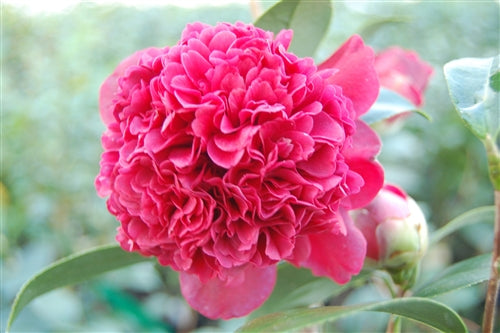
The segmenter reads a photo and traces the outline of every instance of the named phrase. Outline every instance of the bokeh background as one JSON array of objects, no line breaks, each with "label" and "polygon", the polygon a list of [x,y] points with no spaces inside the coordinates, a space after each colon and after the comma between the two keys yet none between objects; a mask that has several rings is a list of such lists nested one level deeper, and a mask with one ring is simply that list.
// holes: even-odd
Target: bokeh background
[{"label": "bokeh background", "polygon": [[[106,210],[105,201],[96,195],[93,184],[98,168],[101,151],[100,137],[104,127],[100,120],[97,103],[99,85],[122,59],[141,48],[176,44],[186,23],[197,21],[213,24],[217,22],[254,21],[255,14],[271,6],[273,2],[223,2],[187,8],[171,5],[149,7],[85,2],[56,11],[34,11],[10,3],[1,4],[1,140],[0,197],[1,201],[0,260],[1,279],[0,330],[4,330],[10,306],[20,286],[40,269],[59,258],[95,246],[113,242],[117,223]],[[383,2],[335,1],[331,28],[314,57],[319,63],[353,33],[359,33],[377,52],[395,44],[415,51],[434,67],[434,74],[426,93],[424,111],[431,115],[432,122],[414,114],[397,130],[381,133],[384,145],[380,158],[386,170],[387,179],[400,185],[417,200],[427,215],[431,230],[438,228],[454,217],[474,207],[493,204],[493,195],[487,174],[485,154],[481,143],[465,129],[451,104],[441,67],[450,60],[463,57],[490,57],[500,53],[499,1],[427,1]],[[231,331],[243,323],[242,318],[226,322],[210,321],[192,312],[180,295],[175,273],[146,263],[119,270],[79,285],[51,292],[37,299],[23,311],[13,326],[13,332],[97,331],[118,332]],[[491,225],[480,224],[463,230],[430,249],[424,263],[424,274],[431,274],[454,262],[490,250],[492,241]],[[446,295],[440,299],[471,320],[480,321],[484,299],[484,286],[480,285]],[[368,320],[348,319],[333,326],[344,333],[383,329],[384,315]],[[364,302],[384,297],[372,284],[342,296],[344,303]]]}]

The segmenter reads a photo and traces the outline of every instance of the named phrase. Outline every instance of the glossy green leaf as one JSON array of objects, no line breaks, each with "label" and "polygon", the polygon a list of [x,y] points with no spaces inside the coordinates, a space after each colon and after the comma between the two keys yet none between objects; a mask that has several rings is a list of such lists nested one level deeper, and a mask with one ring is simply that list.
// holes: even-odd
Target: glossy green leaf
[{"label": "glossy green leaf", "polygon": [[300,57],[313,56],[323,37],[327,31],[329,26],[333,10],[330,1],[282,0],[273,6],[260,17],[256,20],[255,25],[261,28],[277,33],[283,29],[293,29],[294,35],[289,50]]},{"label": "glossy green leaf", "polygon": [[494,219],[495,207],[493,206],[485,206],[483,207],[475,208],[460,215],[449,222],[446,225],[435,231],[430,235],[430,243],[436,243],[445,237],[454,232],[464,227],[475,224],[480,223],[489,222],[493,223]]},{"label": "glossy green leaf", "polygon": [[309,269],[299,268],[284,262],[279,264],[277,281],[273,292],[267,301],[250,315],[250,319],[266,314],[314,304],[321,303],[329,298],[340,294],[356,285],[364,283],[370,276],[370,272],[363,272],[353,277],[349,283],[340,285],[327,278],[314,276]]},{"label": "glossy green leaf", "polygon": [[466,326],[455,311],[443,304],[427,298],[410,297],[406,298],[400,298],[381,302],[349,306],[332,306],[316,308],[299,309],[276,313],[261,317],[254,320],[241,327],[237,332],[280,332],[294,330],[312,325],[334,320],[363,311],[371,311],[391,313],[417,321],[444,332],[452,332],[456,333],[467,332]]},{"label": "glossy green leaf", "polygon": [[118,245],[111,245],[101,246],[93,249],[66,257],[52,264],[34,276],[23,285],[17,295],[12,306],[7,325],[8,330],[21,310],[32,300],[41,295],[52,290],[69,285],[79,283],[97,275],[133,264],[151,260],[136,253],[126,252]]},{"label": "glossy green leaf", "polygon": [[487,281],[489,278],[491,266],[491,254],[485,254],[462,261],[447,268],[435,278],[419,287],[417,287],[414,293],[415,296],[426,297],[431,297],[475,285]]},{"label": "glossy green leaf", "polygon": [[[492,138],[496,138],[498,134],[500,125],[500,98],[498,90],[493,87],[498,86],[496,74],[499,70],[499,56],[490,58],[464,58],[451,61],[444,66],[444,72],[448,85],[451,98],[460,116],[468,128],[478,137],[483,141],[488,135]],[[490,82],[492,77],[495,82]]]},{"label": "glossy green leaf", "polygon": [[406,112],[415,112],[423,116],[430,121],[430,116],[421,110],[416,109],[412,103],[398,94],[390,90],[381,87],[379,95],[376,101],[369,111],[360,118],[369,124],[372,124]]}]

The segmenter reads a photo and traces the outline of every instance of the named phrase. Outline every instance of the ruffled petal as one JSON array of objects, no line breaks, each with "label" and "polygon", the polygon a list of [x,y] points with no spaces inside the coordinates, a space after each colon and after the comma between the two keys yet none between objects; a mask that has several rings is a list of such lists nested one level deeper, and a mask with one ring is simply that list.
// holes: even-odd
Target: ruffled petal
[{"label": "ruffled petal", "polygon": [[276,282],[277,270],[275,265],[263,267],[257,267],[250,265],[246,265],[244,269],[238,268],[234,268],[235,272],[231,272],[231,277],[224,281],[220,280],[217,276],[204,283],[201,282],[197,275],[183,272],[180,273],[181,292],[189,304],[195,309],[205,316],[212,319],[229,319],[246,315],[258,307],[268,298],[272,291]]},{"label": "ruffled petal", "polygon": [[366,251],[366,241],[362,234],[354,225],[351,219],[346,212],[342,209],[342,216],[346,229],[346,234],[331,232],[326,232],[308,235],[311,247],[311,252],[309,258],[300,265],[309,268],[310,268],[314,275],[328,277],[339,283],[347,283],[353,275],[358,274],[362,269]]},{"label": "ruffled petal", "polygon": [[352,100],[354,108],[358,117],[367,112],[378,96],[379,88],[378,77],[374,67],[374,53],[372,49],[365,45],[361,37],[355,34],[349,39],[328,59],[318,66],[319,70],[326,69],[338,69],[338,71],[328,79],[329,82],[343,87],[343,94]]},{"label": "ruffled petal", "polygon": [[99,97],[99,106],[101,118],[105,125],[107,125],[115,121],[113,114],[113,107],[114,105],[113,100],[119,88],[118,79],[123,76],[128,68],[134,65],[138,65],[140,60],[144,55],[148,55],[152,56],[161,52],[160,48],[151,47],[136,52],[121,61],[114,71],[103,83],[100,88]]}]

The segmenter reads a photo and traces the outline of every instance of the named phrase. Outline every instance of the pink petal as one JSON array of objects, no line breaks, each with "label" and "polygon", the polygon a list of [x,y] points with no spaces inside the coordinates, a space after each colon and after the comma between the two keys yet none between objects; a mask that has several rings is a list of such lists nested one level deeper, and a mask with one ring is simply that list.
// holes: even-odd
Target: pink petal
[{"label": "pink petal", "polygon": [[353,137],[353,144],[342,152],[346,158],[346,162],[349,166],[350,170],[358,174],[364,181],[359,192],[351,195],[343,201],[343,205],[353,209],[361,207],[369,203],[376,195],[382,187],[384,182],[384,172],[382,167],[375,159],[381,147],[381,141],[377,134],[364,122],[356,120],[356,131]]},{"label": "pink petal", "polygon": [[221,281],[217,276],[204,283],[201,282],[197,275],[190,274],[183,272],[180,273],[181,292],[189,304],[203,315],[212,319],[228,319],[246,315],[261,305],[270,295],[274,287],[277,273],[276,266],[256,267],[251,265],[247,265],[243,268],[235,268],[237,277],[226,281]]},{"label": "pink petal", "polygon": [[244,153],[244,150],[233,152],[229,152],[221,150],[214,142],[212,139],[207,145],[207,152],[209,156],[215,164],[224,168],[228,169],[231,167],[236,165],[241,159]]},{"label": "pink petal", "polygon": [[365,45],[361,37],[357,35],[353,35],[350,39],[345,42],[330,58],[318,66],[320,70],[334,68],[340,70],[328,79],[329,82],[343,87],[343,94],[352,100],[354,108],[358,117],[366,112],[374,102],[378,96],[379,88],[378,78],[374,68],[374,53],[372,49]]},{"label": "pink petal", "polygon": [[277,45],[281,44],[286,49],[288,49],[289,46],[293,37],[293,30],[289,29],[283,29],[277,34],[275,40],[275,44]]},{"label": "pink petal", "polygon": [[332,147],[325,144],[316,149],[314,153],[308,160],[297,163],[297,168],[306,172],[310,175],[314,177],[323,178],[331,177],[335,173],[336,169],[336,150]]},{"label": "pink petal", "polygon": [[385,221],[391,219],[404,219],[411,215],[410,209],[407,202],[408,198],[407,194],[401,189],[393,185],[386,184],[373,201],[369,203],[371,217],[376,221]]},{"label": "pink petal", "polygon": [[115,95],[118,91],[118,80],[130,66],[137,65],[143,55],[153,56],[160,53],[162,49],[151,47],[138,51],[121,61],[114,71],[103,83],[100,88],[99,97],[99,106],[101,118],[105,125],[107,125],[114,121],[113,110],[113,100]]},{"label": "pink petal", "polygon": [[346,234],[330,232],[316,233],[308,235],[311,247],[311,252],[309,257],[306,261],[301,263],[301,265],[311,269],[314,275],[330,277],[338,283],[345,283],[349,281],[352,276],[359,273],[362,268],[366,252],[366,241],[362,234],[354,225],[351,219],[345,211],[342,211],[342,216],[346,229]]},{"label": "pink petal", "polygon": [[378,74],[381,86],[382,86],[397,92],[407,98],[415,105],[419,107],[423,104],[423,95],[434,69],[428,64],[420,59],[419,55],[415,52],[402,49],[398,47],[391,47],[377,54],[375,61],[375,68]]},{"label": "pink petal", "polygon": [[337,143],[338,142],[343,142],[345,139],[345,133],[343,128],[341,125],[325,112],[323,112],[318,114],[313,117],[314,122],[314,126],[311,131],[310,135],[317,140]]},{"label": "pink petal", "polygon": [[222,134],[222,133],[214,135],[214,142],[217,146],[220,149],[227,152],[232,152],[243,149],[244,147],[248,146],[252,138],[258,131],[260,127],[254,126],[248,126],[242,128],[236,132],[229,134]]},{"label": "pink petal", "polygon": [[217,33],[216,33],[212,40],[210,42],[208,46],[211,50],[219,50],[225,52],[226,52],[231,45],[236,39],[237,38],[235,34],[229,31],[221,31]]},{"label": "pink petal", "polygon": [[213,67],[202,55],[195,51],[191,50],[181,55],[181,60],[185,70],[188,76],[195,85],[201,80],[206,80],[205,74],[209,69]]},{"label": "pink petal", "polygon": [[342,153],[346,158],[359,158],[374,159],[380,151],[381,147],[381,141],[378,135],[372,128],[362,121],[358,120],[356,122],[356,131],[353,137],[353,141],[352,145],[343,150]]},{"label": "pink petal", "polygon": [[362,207],[369,203],[377,194],[382,187],[384,182],[384,171],[381,165],[376,160],[358,159],[350,159],[346,161],[349,166],[349,169],[362,177],[364,181],[364,183],[358,193],[349,195],[348,197],[343,200],[342,205],[350,209],[354,209]]},{"label": "pink petal", "polygon": [[361,230],[367,242],[367,252],[366,256],[373,259],[377,260],[379,257],[379,248],[376,236],[376,230],[379,225],[365,209],[361,209],[352,212],[354,213],[353,218],[355,221],[356,227]]}]

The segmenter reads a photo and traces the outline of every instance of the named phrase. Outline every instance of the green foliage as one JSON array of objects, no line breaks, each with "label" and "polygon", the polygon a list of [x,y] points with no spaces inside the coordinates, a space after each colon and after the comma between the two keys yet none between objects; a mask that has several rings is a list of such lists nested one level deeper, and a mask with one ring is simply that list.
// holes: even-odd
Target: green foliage
[{"label": "green foliage", "polygon": [[342,285],[337,284],[330,279],[322,277],[317,277],[313,276],[310,270],[296,267],[286,263],[280,263],[278,267],[278,276],[275,288],[267,301],[250,315],[250,318],[255,318],[270,313],[327,301],[327,299],[338,295],[354,287],[365,283],[370,277],[370,272],[365,271],[354,277],[349,283]]},{"label": "green foliage", "polygon": [[489,79],[490,83],[490,87],[493,91],[498,92],[500,91],[500,71],[498,70],[493,74],[491,75]]},{"label": "green foliage", "polygon": [[421,297],[431,297],[464,288],[487,281],[489,277],[491,258],[491,254],[484,254],[479,256],[462,261],[447,268],[435,278],[416,289],[414,295]]},{"label": "green foliage", "polygon": [[[500,62],[500,56],[488,58],[464,58],[451,61],[444,66],[444,72],[448,85],[451,97],[460,116],[470,130],[481,140],[485,140],[487,136],[492,137],[494,142],[500,130],[500,97],[498,93],[498,89],[493,88],[498,85],[496,74],[499,70]],[[496,79],[494,83],[490,83],[490,78]]]},{"label": "green foliage", "polygon": [[295,33],[291,44],[288,50],[301,57],[313,56],[329,26],[332,14],[332,7],[330,1],[317,1],[311,2],[304,0],[284,0],[279,2],[257,19],[255,25],[264,29],[277,33],[283,29],[292,29]]},{"label": "green foliage", "polygon": [[271,314],[254,320],[240,328],[237,332],[281,332],[293,330],[329,321],[334,321],[346,316],[354,314],[361,311],[371,311],[392,313],[401,316],[417,321],[444,332],[467,332],[465,325],[458,314],[444,304],[425,298],[411,297],[406,298],[402,298],[371,304],[364,304],[352,306],[344,306],[342,307],[332,306],[308,309],[300,309]]},{"label": "green foliage", "polygon": [[430,116],[422,110],[415,109],[415,106],[409,101],[393,91],[381,87],[379,95],[376,101],[369,111],[361,117],[366,122],[369,124],[373,124],[380,121],[408,112],[415,112],[430,120]]},{"label": "green foliage", "polygon": [[124,251],[119,245],[113,244],[92,249],[79,254],[75,254],[60,260],[50,265],[27,281],[18,293],[12,307],[7,326],[8,330],[21,310],[31,301],[35,298],[47,292],[61,287],[78,283],[85,281],[102,273],[114,270],[137,263],[152,260],[138,254]]},{"label": "green foliage", "polygon": [[481,207],[473,209],[462,214],[458,216],[441,228],[432,233],[429,240],[431,244],[435,244],[441,240],[445,237],[467,226],[479,223],[486,223],[484,222],[492,223],[494,218],[495,208],[494,206],[489,206],[485,207]]}]

